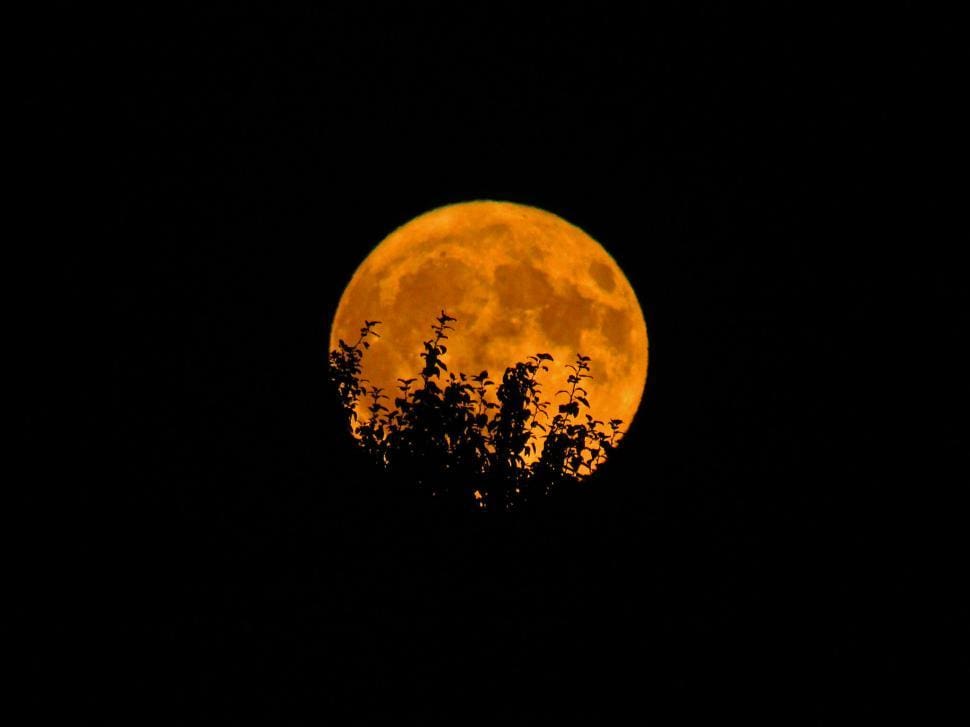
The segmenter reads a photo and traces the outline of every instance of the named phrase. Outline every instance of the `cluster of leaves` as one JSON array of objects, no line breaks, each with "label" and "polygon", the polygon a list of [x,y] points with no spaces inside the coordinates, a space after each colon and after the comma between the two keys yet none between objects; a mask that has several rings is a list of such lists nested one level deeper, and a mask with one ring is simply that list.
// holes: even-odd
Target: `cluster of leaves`
[{"label": "cluster of leaves", "polygon": [[433,336],[423,343],[423,368],[415,378],[400,379],[394,399],[362,377],[362,358],[380,321],[366,321],[353,345],[342,340],[329,357],[330,379],[350,432],[364,449],[386,470],[462,507],[502,511],[511,510],[576,483],[603,463],[622,437],[619,418],[605,424],[580,409],[590,407],[584,383],[590,377],[590,357],[579,355],[569,368],[566,386],[555,394],[563,399],[552,415],[537,378],[553,359],[548,353],[538,353],[507,368],[498,386],[485,370],[474,376],[449,371],[446,362],[448,333],[456,319],[442,312],[432,327]]}]

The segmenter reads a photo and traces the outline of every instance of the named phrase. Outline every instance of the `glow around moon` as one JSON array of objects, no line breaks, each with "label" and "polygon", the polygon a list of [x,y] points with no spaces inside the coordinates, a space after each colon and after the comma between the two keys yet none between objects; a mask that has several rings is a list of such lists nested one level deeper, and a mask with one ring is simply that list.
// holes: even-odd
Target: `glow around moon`
[{"label": "glow around moon", "polygon": [[485,369],[499,383],[506,367],[538,352],[549,352],[555,359],[548,372],[540,376],[544,398],[556,403],[555,391],[565,387],[566,364],[573,362],[578,352],[591,357],[593,379],[588,382],[590,413],[599,420],[622,419],[626,430],[639,407],[648,371],[648,337],[643,314],[633,289],[617,264],[601,245],[577,227],[546,211],[508,202],[476,201],[446,206],[427,212],[398,228],[373,249],[354,274],[341,299],[331,328],[330,349],[336,348],[339,339],[354,343],[364,319],[383,321],[363,361],[363,376],[395,399],[399,379],[417,376],[422,366],[422,342],[431,337],[431,325],[442,310],[457,318],[456,331],[450,332],[445,360],[450,371],[474,375]]}]

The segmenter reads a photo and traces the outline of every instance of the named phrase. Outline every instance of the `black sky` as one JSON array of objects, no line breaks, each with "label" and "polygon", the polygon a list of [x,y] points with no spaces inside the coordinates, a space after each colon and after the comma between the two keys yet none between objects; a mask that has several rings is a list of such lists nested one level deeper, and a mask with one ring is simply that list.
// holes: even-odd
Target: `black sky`
[{"label": "black sky", "polygon": [[[923,36],[902,8],[894,17],[856,20],[764,8],[739,15],[700,7],[690,12],[468,5],[443,11],[387,10],[374,4],[342,10],[178,12],[93,18],[84,11],[51,18],[30,66],[24,99],[33,169],[24,179],[38,235],[25,252],[38,282],[25,319],[34,405],[26,423],[41,529],[27,550],[37,627],[31,667],[79,710],[94,714],[255,715],[359,718],[368,713],[445,715],[633,713],[665,723],[695,715],[776,716],[780,723],[836,724],[913,704],[903,671],[915,638],[890,605],[904,600],[913,564],[895,518],[901,499],[885,478],[887,391],[897,391],[908,332],[926,327],[903,298],[924,271],[944,303],[953,291],[930,267],[889,253],[924,223],[907,190],[934,136],[913,137],[912,107],[929,108]],[[389,230],[434,206],[480,197],[541,206],[582,227],[611,250],[641,298],[651,337],[651,367],[644,407],[626,445],[593,493],[526,519],[451,521],[356,474],[337,422],[329,420],[324,366],[330,317],[355,265]],[[928,337],[956,335],[942,323]]]}]

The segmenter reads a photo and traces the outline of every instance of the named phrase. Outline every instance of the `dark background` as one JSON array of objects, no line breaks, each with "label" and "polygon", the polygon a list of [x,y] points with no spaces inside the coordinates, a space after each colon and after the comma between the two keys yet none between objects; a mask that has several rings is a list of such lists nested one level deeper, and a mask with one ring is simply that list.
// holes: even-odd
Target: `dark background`
[{"label": "dark background", "polygon": [[[927,206],[912,191],[933,181],[920,171],[938,136],[913,122],[934,103],[928,36],[905,5],[886,16],[852,19],[767,8],[732,14],[699,6],[690,12],[471,5],[429,11],[362,4],[352,10],[172,11],[160,16],[51,10],[23,76],[31,171],[23,178],[34,223],[26,260],[33,293],[26,308],[27,444],[36,517],[24,556],[31,639],[28,674],[39,676],[38,708],[65,705],[98,721],[162,714],[178,718],[360,720],[367,714],[447,716],[458,725],[478,713],[536,716],[623,714],[669,723],[714,716],[834,725],[920,706],[907,668],[922,636],[905,615],[916,560],[899,514],[914,504],[895,483],[906,453],[887,444],[911,380],[905,354],[957,329],[914,312],[917,282],[945,300],[954,293],[934,262],[908,254],[926,241]],[[324,366],[330,317],[355,266],[392,228],[437,205],[481,197],[536,205],[567,218],[607,245],[637,291],[649,322],[651,365],[644,405],[622,451],[588,493],[523,517],[450,518],[361,468],[331,413]]]}]

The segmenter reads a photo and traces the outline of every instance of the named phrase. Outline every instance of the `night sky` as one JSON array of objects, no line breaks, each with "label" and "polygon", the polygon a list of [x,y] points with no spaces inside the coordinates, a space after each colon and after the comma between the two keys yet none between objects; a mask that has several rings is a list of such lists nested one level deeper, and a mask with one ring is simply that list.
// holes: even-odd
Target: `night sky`
[{"label": "night sky", "polygon": [[[519,5],[466,4],[435,12],[358,3],[351,9],[281,13],[187,10],[152,16],[52,16],[30,64],[24,95],[32,163],[24,179],[38,238],[26,248],[26,270],[38,273],[24,324],[31,405],[25,428],[37,525],[21,560],[30,582],[28,675],[40,675],[36,706],[137,723],[147,716],[357,721],[371,714],[443,716],[460,725],[475,714],[538,717],[632,714],[639,722],[764,717],[782,724],[857,724],[919,703],[904,673],[917,637],[900,613],[915,564],[898,517],[908,501],[890,480],[886,437],[906,380],[903,350],[924,330],[902,269],[950,296],[942,275],[886,253],[924,223],[899,186],[935,141],[907,136],[910,109],[927,101],[917,35],[901,10],[891,33],[879,21],[758,12],[562,9],[526,13]],[[369,250],[396,226],[435,206],[482,197],[531,204],[558,214],[602,241],[625,271],[644,307],[652,348],[644,404],[624,447],[587,493],[522,517],[449,517],[363,467],[332,415],[325,361],[330,320],[346,281]],[[957,335],[941,322],[925,338]]]}]

